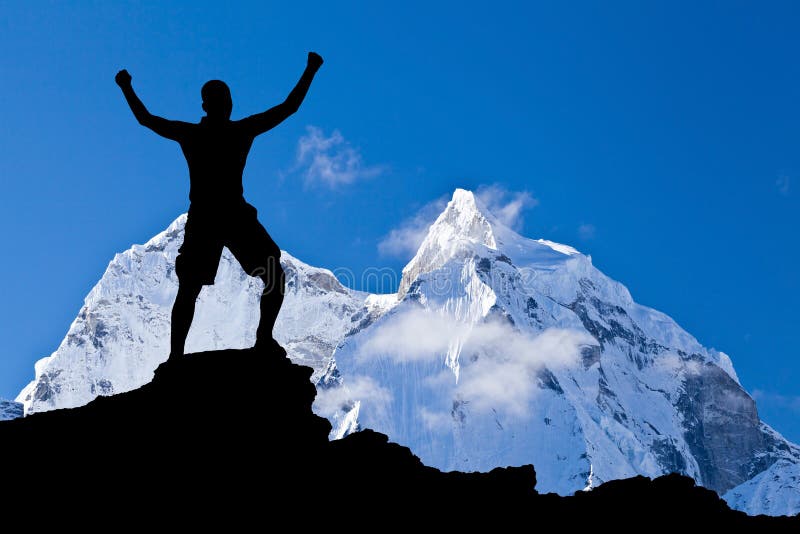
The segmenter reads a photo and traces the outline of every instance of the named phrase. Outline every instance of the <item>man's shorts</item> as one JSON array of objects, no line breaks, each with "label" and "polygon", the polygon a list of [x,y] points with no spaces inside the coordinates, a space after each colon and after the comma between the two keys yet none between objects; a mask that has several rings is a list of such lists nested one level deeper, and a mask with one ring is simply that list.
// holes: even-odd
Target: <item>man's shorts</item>
[{"label": "man's shorts", "polygon": [[248,275],[262,277],[274,277],[280,267],[280,249],[257,219],[257,210],[245,201],[232,208],[200,208],[190,207],[185,229],[184,240],[176,260],[176,271],[179,281],[201,285],[213,285],[224,246],[228,248]]}]

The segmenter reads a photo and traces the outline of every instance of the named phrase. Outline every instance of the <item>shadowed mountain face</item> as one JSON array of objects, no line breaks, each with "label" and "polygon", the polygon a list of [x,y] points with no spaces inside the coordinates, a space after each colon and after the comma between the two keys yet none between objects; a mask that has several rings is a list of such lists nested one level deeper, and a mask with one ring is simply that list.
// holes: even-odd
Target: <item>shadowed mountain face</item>
[{"label": "shadowed mountain face", "polygon": [[291,364],[281,353],[259,353],[253,350],[228,350],[189,355],[179,362],[160,365],[152,382],[134,391],[97,399],[82,408],[56,410],[0,423],[0,453],[6,458],[1,495],[6,519],[28,517],[22,512],[45,509],[48,513],[36,518],[37,524],[135,524],[160,518],[158,524],[211,525],[223,521],[227,528],[253,523],[271,525],[287,519],[310,523],[361,522],[376,519],[393,526],[417,522],[413,512],[426,511],[426,524],[472,524],[476,521],[491,521],[494,525],[520,520],[555,521],[564,526],[596,525],[598,516],[614,517],[614,527],[642,527],[641,521],[723,525],[737,523],[759,527],[800,525],[795,519],[754,517],[729,510],[715,493],[695,486],[691,479],[672,475],[652,481],[641,477],[608,483],[595,490],[570,497],[536,494],[533,466],[493,470],[485,474],[444,473],[424,465],[406,448],[389,442],[385,436],[368,430],[329,443],[330,423],[310,411],[316,390],[310,381],[312,369]]}]

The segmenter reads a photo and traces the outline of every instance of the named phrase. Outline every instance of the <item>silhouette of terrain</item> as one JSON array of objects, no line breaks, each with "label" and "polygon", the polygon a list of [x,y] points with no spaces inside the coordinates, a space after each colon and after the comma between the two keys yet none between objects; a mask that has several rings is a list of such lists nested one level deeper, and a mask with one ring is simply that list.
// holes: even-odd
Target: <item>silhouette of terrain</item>
[{"label": "silhouette of terrain", "polygon": [[695,486],[692,479],[674,474],[651,481],[643,477],[607,483],[572,497],[536,494],[533,466],[496,469],[489,473],[444,473],[424,465],[407,448],[388,442],[387,436],[366,430],[329,443],[330,423],[310,411],[316,392],[310,381],[311,369],[292,364],[277,348],[217,351],[194,354],[160,365],[152,382],[139,389],[110,397],[100,397],[81,408],[40,413],[0,424],[0,452],[4,460],[0,496],[4,519],[18,518],[43,523],[92,525],[105,528],[123,528],[138,524],[194,526],[224,525],[226,529],[255,525],[265,528],[293,521],[310,528],[349,525],[356,530],[374,530],[414,524],[478,525],[522,524],[568,528],[591,525],[620,530],[642,529],[655,524],[689,527],[738,525],[769,530],[798,529],[800,518],[751,517],[728,508],[715,492]]}]

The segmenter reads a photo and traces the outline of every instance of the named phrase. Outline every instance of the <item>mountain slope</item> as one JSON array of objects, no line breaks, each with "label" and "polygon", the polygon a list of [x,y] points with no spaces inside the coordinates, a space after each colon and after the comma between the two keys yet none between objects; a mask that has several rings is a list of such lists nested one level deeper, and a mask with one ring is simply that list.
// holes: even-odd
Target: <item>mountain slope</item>
[{"label": "mountain slope", "polygon": [[[497,466],[535,464],[541,490],[566,494],[621,478],[680,472],[723,495],[733,506],[752,514],[795,514],[800,512],[799,449],[760,421],[754,401],[741,387],[728,355],[705,347],[664,314],[635,303],[626,288],[597,270],[588,257],[566,245],[524,238],[502,224],[468,191],[458,190],[403,273],[398,295],[369,295],[344,288],[329,271],[308,266],[284,252],[281,261],[287,272],[287,294],[275,331],[293,360],[311,366],[320,393],[314,408],[333,422],[331,437],[340,438],[360,428],[372,428],[409,447],[429,465],[446,470],[489,470]],[[61,345],[52,355],[37,362],[35,379],[18,395],[28,414],[82,405],[99,396],[128,391],[148,382],[168,351],[169,312],[177,287],[173,265],[185,221],[184,215],[147,243],[117,255],[89,296]],[[203,289],[187,347],[189,351],[247,347],[253,343],[261,281],[246,276],[226,250],[213,287]]]},{"label": "mountain slope", "polygon": [[[734,506],[752,513],[799,513],[800,484],[753,479],[771,467],[785,474],[800,465],[800,450],[760,422],[754,400],[741,388],[728,355],[705,348],[666,315],[635,303],[626,288],[597,271],[589,258],[568,246],[523,238],[499,222],[467,191],[459,190],[430,229],[418,252],[404,270],[399,303],[373,323],[348,335],[335,353],[319,406],[335,424],[332,436],[346,435],[355,420],[411,447],[426,464],[447,470],[487,470],[500,465],[535,464],[541,490],[566,494],[611,480],[641,475],[652,477],[671,472],[684,474],[728,497]],[[347,387],[357,385],[337,412],[324,400],[331,386]]]},{"label": "mountain slope", "polygon": [[18,418],[23,416],[23,405],[17,402],[4,399],[0,399],[0,421],[13,419]]},{"label": "mountain slope", "polygon": [[[173,264],[182,240],[186,216],[182,215],[164,231],[147,242],[116,255],[99,281],[86,298],[84,304],[63,341],[53,354],[38,361],[35,366],[35,378],[17,397],[28,413],[83,405],[97,396],[129,391],[150,381],[157,366],[167,358],[169,351],[169,317],[178,286]],[[343,287],[330,271],[309,266],[282,251],[281,263],[286,272],[287,292],[276,326],[276,336],[294,360],[315,369],[314,380],[323,372],[335,347],[365,308],[368,295]],[[248,347],[254,344],[259,314],[258,300],[264,284],[259,279],[247,276],[226,248],[217,273],[215,286],[205,286],[198,300],[195,318],[186,343],[187,352]]]}]

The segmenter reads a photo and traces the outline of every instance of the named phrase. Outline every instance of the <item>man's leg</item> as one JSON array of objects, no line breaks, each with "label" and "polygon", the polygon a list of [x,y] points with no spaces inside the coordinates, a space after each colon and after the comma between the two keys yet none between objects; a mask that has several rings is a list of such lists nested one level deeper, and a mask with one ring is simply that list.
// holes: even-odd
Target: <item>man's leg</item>
[{"label": "man's leg", "polygon": [[284,298],[285,286],[285,273],[281,265],[278,257],[270,257],[269,265],[266,268],[266,272],[260,276],[264,284],[264,289],[261,296],[260,307],[260,319],[256,335],[256,345],[258,346],[270,344],[274,338],[273,333],[274,326]]},{"label": "man's leg", "polygon": [[225,244],[246,272],[251,276],[261,278],[264,283],[264,289],[261,296],[260,307],[261,316],[256,333],[256,348],[271,349],[277,347],[273,335],[273,329],[283,301],[285,289],[285,274],[280,262],[281,250],[257,219],[257,210],[248,204],[241,209],[232,220],[231,230]]},{"label": "man's leg", "polygon": [[175,273],[179,282],[179,289],[172,309],[171,326],[171,344],[170,359],[183,356],[185,343],[194,315],[196,301],[203,285],[213,285],[223,247],[222,241],[218,233],[220,216],[208,211],[198,211],[190,206],[184,234],[184,240],[175,261]]},{"label": "man's leg", "polygon": [[170,359],[178,358],[184,354],[184,348],[186,339],[192,322],[195,309],[196,300],[202,288],[202,285],[184,282],[179,284],[178,292],[172,309],[171,326],[171,344]]}]

